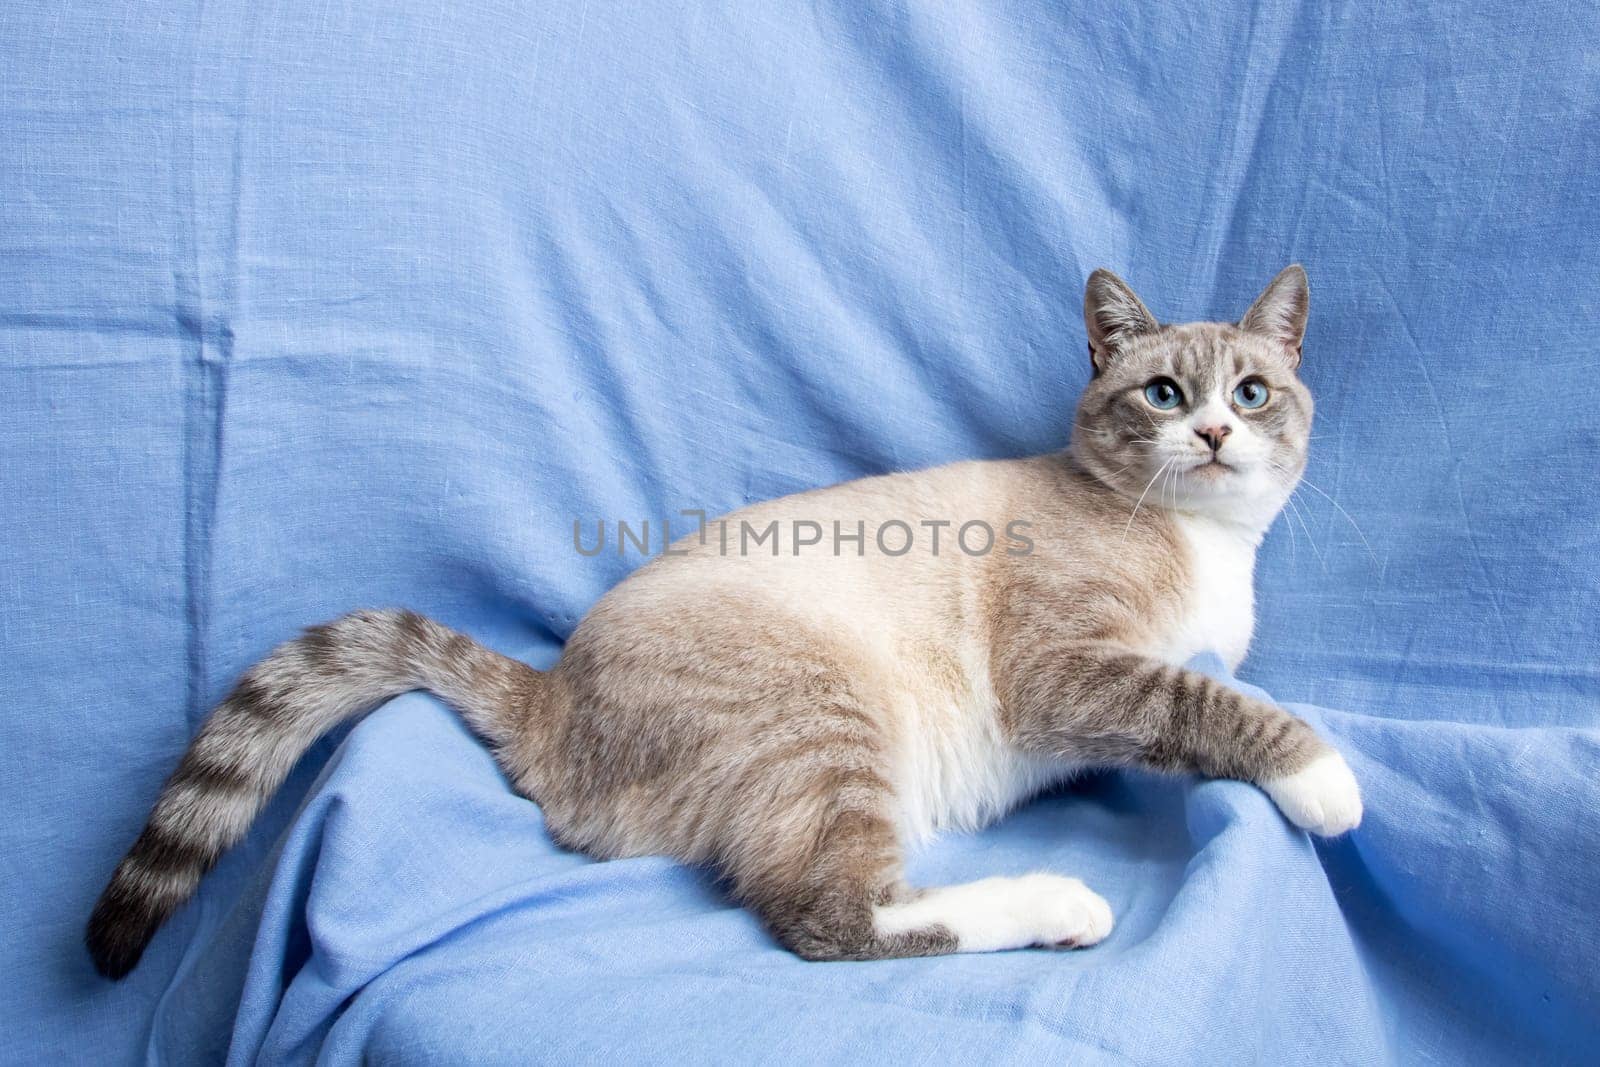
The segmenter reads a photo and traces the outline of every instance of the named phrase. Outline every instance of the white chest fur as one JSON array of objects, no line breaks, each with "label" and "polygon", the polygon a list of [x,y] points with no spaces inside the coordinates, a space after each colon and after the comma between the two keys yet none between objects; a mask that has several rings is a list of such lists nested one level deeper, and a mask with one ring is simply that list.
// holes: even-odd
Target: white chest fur
[{"label": "white chest fur", "polygon": [[1189,552],[1190,579],[1174,626],[1161,640],[1155,654],[1178,665],[1200,651],[1216,651],[1231,670],[1243,660],[1253,632],[1253,569],[1259,537],[1251,531],[1201,516],[1177,515],[1177,525]]},{"label": "white chest fur", "polygon": [[896,774],[901,826],[908,840],[924,841],[943,829],[972,830],[981,828],[1040,790],[1069,776],[1073,768],[1066,764],[1029,755],[1017,749],[1005,737],[996,713],[997,700],[987,669],[987,650],[974,644],[959,649],[968,682],[963,692],[909,698],[902,712],[904,727],[897,755]]}]

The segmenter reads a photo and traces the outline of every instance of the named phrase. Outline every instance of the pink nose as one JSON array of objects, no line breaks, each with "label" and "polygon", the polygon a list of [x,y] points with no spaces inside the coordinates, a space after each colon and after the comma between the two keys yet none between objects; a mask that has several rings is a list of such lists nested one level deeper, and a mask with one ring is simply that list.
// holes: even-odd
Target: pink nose
[{"label": "pink nose", "polygon": [[1220,450],[1224,440],[1231,432],[1231,427],[1224,425],[1214,425],[1216,426],[1200,427],[1195,429],[1195,433],[1207,442],[1213,452]]}]

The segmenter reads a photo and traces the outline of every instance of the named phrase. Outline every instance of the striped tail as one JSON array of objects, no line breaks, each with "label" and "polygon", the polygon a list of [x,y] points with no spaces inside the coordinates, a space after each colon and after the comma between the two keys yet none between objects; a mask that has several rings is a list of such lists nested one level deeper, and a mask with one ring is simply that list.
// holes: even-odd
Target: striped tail
[{"label": "striped tail", "polygon": [[244,675],[207,720],[163,789],[143,831],[115,871],[88,924],[86,942],[99,973],[117,980],[133,970],[157,929],[193,894],[200,880],[227,848],[237,842],[304,752],[330,728],[406,691],[425,688],[451,705],[475,732],[498,749],[514,742],[539,703],[541,680],[539,673],[425,617],[406,611],[363,611],[315,628],[280,646]]}]

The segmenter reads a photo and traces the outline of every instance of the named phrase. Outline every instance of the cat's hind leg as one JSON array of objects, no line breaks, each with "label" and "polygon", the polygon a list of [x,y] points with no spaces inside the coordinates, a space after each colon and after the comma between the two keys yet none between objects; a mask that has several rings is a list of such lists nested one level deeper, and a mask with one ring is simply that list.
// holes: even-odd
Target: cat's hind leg
[{"label": "cat's hind leg", "polygon": [[812,778],[810,797],[793,796],[785,808],[790,819],[802,817],[808,825],[802,830],[791,821],[786,834],[745,840],[747,851],[732,873],[738,896],[758,913],[780,942],[803,958],[814,960],[863,960],[1035,947],[1083,947],[1102,941],[1113,927],[1112,913],[1105,901],[1076,879],[1045,873],[988,878],[970,883],[922,890],[909,888],[902,878],[902,846],[892,811],[893,791],[873,770],[840,765]]},{"label": "cat's hind leg", "polygon": [[815,775],[804,797],[792,795],[793,783],[786,783],[784,832],[746,838],[729,867],[737,897],[755,911],[782,945],[807,960],[864,960],[948,954],[959,950],[957,935],[934,920],[879,927],[879,912],[911,896],[901,878],[902,854],[897,829],[889,814],[890,788],[876,772],[863,768],[837,767]]}]

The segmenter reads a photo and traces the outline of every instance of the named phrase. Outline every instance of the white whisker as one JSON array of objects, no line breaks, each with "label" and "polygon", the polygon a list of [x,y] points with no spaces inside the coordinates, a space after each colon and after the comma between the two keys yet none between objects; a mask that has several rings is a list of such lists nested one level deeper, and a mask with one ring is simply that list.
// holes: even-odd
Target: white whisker
[{"label": "white whisker", "polygon": [[1297,536],[1291,512],[1285,510],[1283,514],[1285,518],[1285,526],[1290,535],[1291,543],[1291,570],[1298,570],[1297,545]]},{"label": "white whisker", "polygon": [[1373,561],[1378,562],[1377,556],[1361,528],[1337,500],[1302,475],[1300,483],[1311,489],[1329,501],[1333,506],[1355,530]]},{"label": "white whisker", "polygon": [[1120,543],[1124,544],[1138,511],[1150,489],[1161,476],[1176,460],[1168,459],[1151,479],[1138,499],[1126,525]]},{"label": "white whisker", "polygon": [[1309,544],[1322,572],[1326,575],[1326,564],[1315,544],[1315,538],[1304,515],[1300,511],[1294,499],[1294,495],[1292,491],[1290,496],[1286,501],[1292,515],[1298,518],[1306,534]]}]

